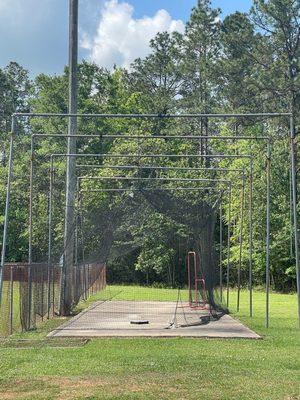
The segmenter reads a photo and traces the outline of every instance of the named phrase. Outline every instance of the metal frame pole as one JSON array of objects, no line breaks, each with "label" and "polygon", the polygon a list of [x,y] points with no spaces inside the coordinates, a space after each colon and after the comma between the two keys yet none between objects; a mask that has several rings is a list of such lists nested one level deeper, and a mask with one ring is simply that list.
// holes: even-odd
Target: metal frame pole
[{"label": "metal frame pole", "polygon": [[147,135],[127,135],[120,134],[116,135],[108,134],[104,135],[100,134],[80,134],[70,135],[63,133],[56,133],[52,134],[42,133],[36,133],[31,136],[37,138],[58,138],[63,139],[71,137],[76,138],[95,139],[97,138],[101,141],[108,139],[137,140],[139,141],[144,139],[147,140],[164,140],[168,139],[183,140],[197,140],[205,138],[205,139],[227,141],[237,140],[238,141],[244,140],[257,141],[263,140],[265,141],[269,140],[269,136],[237,136],[223,136],[211,135],[207,136],[199,135],[157,135],[153,136]]},{"label": "metal frame pole", "polygon": [[78,255],[79,237],[79,233],[80,207],[80,198],[78,185],[79,185],[78,179],[77,178],[76,195],[76,205],[78,209],[78,212],[76,212],[75,221],[75,262],[76,268],[78,265]]},{"label": "metal frame pole", "polygon": [[251,158],[250,169],[250,184],[249,205],[249,299],[250,317],[253,317],[253,161]]},{"label": "metal frame pole", "polygon": [[193,167],[173,167],[147,166],[117,165],[112,165],[106,166],[108,165],[86,164],[77,164],[75,168],[81,168],[85,169],[86,168],[105,169],[120,170],[118,169],[130,170],[134,169],[139,170],[148,169],[146,170],[171,171],[188,171],[192,172],[196,171],[215,172],[239,172],[245,176],[245,171],[242,169],[220,168],[216,167],[217,168]]},{"label": "metal frame pole", "polygon": [[28,325],[27,329],[29,330],[31,327],[31,316],[32,298],[32,269],[30,265],[28,267]]},{"label": "metal frame pole", "polygon": [[[80,217],[80,230],[81,234],[80,236],[81,240],[80,243],[81,247],[82,267],[81,275],[82,277],[82,291],[81,295],[85,301],[87,299],[86,292],[86,271],[85,262],[86,262],[85,257],[85,253],[84,232],[84,216],[82,202],[82,196],[80,191],[78,189],[78,202]],[[79,186],[79,181],[78,184]]]},{"label": "metal frame pole", "polygon": [[271,152],[270,141],[268,144],[267,168],[267,210],[266,233],[266,324],[265,322],[267,329],[269,326],[269,319],[270,287],[270,209],[271,205],[270,200],[270,183],[271,175],[270,177],[271,163]]},{"label": "metal frame pole", "polygon": [[215,118],[219,119],[228,118],[263,118],[289,117],[292,115],[289,111],[288,113],[225,113],[216,114],[202,113],[178,114],[150,114],[145,113],[119,114],[111,114],[103,113],[97,114],[65,113],[14,113],[13,115],[16,117],[24,117],[35,118],[33,117],[44,118],[58,117],[65,118],[71,117],[92,118],[125,119],[129,118],[144,119],[150,118],[151,119],[164,119],[199,118]]},{"label": "metal frame pole", "polygon": [[[226,154],[201,155],[197,154],[143,154],[143,158],[149,158],[151,159],[162,158],[209,158],[224,159],[229,158],[227,159],[242,158],[240,159],[246,158],[251,159],[252,157],[251,155],[245,154],[238,155]],[[54,157],[68,157],[73,158],[75,157],[102,158],[106,157],[119,159],[132,157],[133,158],[137,158],[142,157],[138,154],[111,154],[107,153],[99,154],[90,154],[78,153],[80,154],[72,153],[56,153],[51,155]]]},{"label": "metal frame pole", "polygon": [[1,255],[0,278],[0,306],[2,300],[3,278],[4,271],[6,252],[7,238],[8,226],[10,206],[11,185],[13,178],[13,167],[14,145],[14,139],[16,132],[16,117],[12,117],[12,122],[10,142],[9,159],[8,174],[6,190],[6,201],[5,205],[4,226],[3,230],[2,249]]},{"label": "metal frame pole", "polygon": [[101,176],[97,177],[89,176],[83,177],[85,176],[81,177],[77,177],[78,181],[87,180],[92,180],[90,181],[97,180],[95,181],[110,180],[116,180],[120,181],[125,180],[125,181],[129,180],[134,181],[165,181],[186,182],[215,182],[224,183],[226,184],[232,182],[228,180],[219,179],[193,178],[172,178],[166,177],[162,178],[158,177],[143,178],[139,177],[135,177],[113,176]]},{"label": "metal frame pole", "polygon": [[227,298],[226,302],[228,309],[229,307],[229,302],[230,292],[229,288],[230,278],[230,258],[231,238],[231,209],[232,193],[232,189],[230,184],[229,195],[228,215],[228,220],[227,239]]},{"label": "metal frame pole", "polygon": [[34,141],[32,137],[31,139],[31,143],[30,164],[30,182],[29,203],[29,233],[28,254],[28,264],[31,265],[32,263],[32,250],[33,230],[32,224],[33,218],[33,184],[34,164]]},{"label": "metal frame pole", "polygon": [[[52,200],[53,190],[53,177],[54,173],[53,168],[53,160],[51,157],[50,170],[50,177],[49,198],[49,202],[48,223],[48,291],[47,318],[49,319],[50,315],[51,301],[51,279],[52,257],[52,212],[53,204]],[[54,273],[54,265],[53,267],[53,275]],[[54,275],[53,278],[54,280]],[[53,306],[54,308],[54,303]]]},{"label": "metal frame pole", "polygon": [[49,198],[49,205],[48,226],[48,264],[51,265],[52,263],[52,222],[53,202],[53,182],[54,174],[53,159],[51,156],[50,167],[50,177]]},{"label": "metal frame pole", "polygon": [[12,265],[10,268],[10,304],[9,308],[10,316],[10,328],[9,330],[11,336],[13,332],[13,317],[14,293],[14,281],[13,276],[14,272],[14,268]]},{"label": "metal frame pole", "polygon": [[294,236],[295,246],[294,253],[295,251],[296,273],[297,288],[298,310],[298,322],[300,328],[300,267],[299,254],[300,256],[299,247],[299,237],[298,224],[297,201],[297,178],[296,155],[296,137],[294,121],[294,118],[291,114],[290,121],[290,132],[291,154],[291,161],[292,183],[293,210],[294,232]]},{"label": "metal frame pole", "polygon": [[290,258],[292,261],[294,254],[294,241],[293,222],[293,197],[292,178],[292,168],[290,168],[289,173],[289,196],[290,212],[289,210],[290,216]]},{"label": "metal frame pole", "polygon": [[223,272],[222,263],[223,259],[222,255],[223,251],[223,220],[222,222],[223,216],[222,207],[222,203],[220,203],[220,209],[219,216],[220,222],[219,226],[220,232],[220,251],[219,249],[220,255],[220,262],[219,271],[220,279],[219,277],[220,283],[220,299],[222,303],[223,295]]},{"label": "metal frame pole", "polygon": [[[220,192],[225,192],[229,189],[225,190],[217,189],[213,187],[209,187],[205,186],[206,187],[160,187],[155,189],[164,190],[172,190],[177,191],[175,190],[183,191],[188,190],[193,191],[208,190],[212,190]],[[117,192],[136,191],[140,191],[140,189],[132,188],[119,188],[111,189],[103,188],[101,189],[90,189],[86,190],[82,189],[81,188],[80,193],[91,193],[110,192]],[[142,190],[152,190],[154,189],[149,189],[145,188]]]},{"label": "metal frame pole", "polygon": [[240,307],[240,301],[241,281],[241,273],[242,261],[243,241],[243,236],[244,216],[244,206],[245,200],[244,202],[245,196],[245,179],[243,179],[242,189],[241,194],[241,212],[240,219],[241,217],[240,225],[239,246],[239,255],[238,276],[238,283],[237,304],[237,310],[239,313]]}]

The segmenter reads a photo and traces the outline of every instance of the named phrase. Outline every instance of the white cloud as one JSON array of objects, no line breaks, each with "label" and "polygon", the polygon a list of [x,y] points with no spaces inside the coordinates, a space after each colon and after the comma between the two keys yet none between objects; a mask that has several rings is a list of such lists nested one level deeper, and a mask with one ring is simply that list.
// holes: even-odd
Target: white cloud
[{"label": "white cloud", "polygon": [[80,46],[88,51],[90,59],[99,65],[111,69],[114,64],[128,68],[132,62],[138,57],[145,57],[149,52],[149,41],[159,32],[167,31],[170,32],[176,31],[183,32],[185,26],[181,20],[173,20],[169,13],[165,10],[159,10],[153,17],[145,16],[137,20],[133,16],[134,10],[133,6],[128,3],[115,0],[107,0],[100,12],[100,18],[96,34],[93,38],[82,32]]}]

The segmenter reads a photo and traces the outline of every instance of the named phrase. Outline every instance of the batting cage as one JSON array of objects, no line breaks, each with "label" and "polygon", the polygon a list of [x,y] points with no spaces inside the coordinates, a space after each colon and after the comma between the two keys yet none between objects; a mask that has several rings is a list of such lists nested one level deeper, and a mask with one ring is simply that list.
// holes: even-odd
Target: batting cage
[{"label": "batting cage", "polygon": [[[269,135],[257,135],[257,126],[265,125],[265,121],[255,121],[246,128],[244,135],[232,135],[232,118],[244,118],[231,115],[209,116],[198,115],[199,121],[213,119],[210,128],[215,135],[195,135],[195,115],[180,116],[136,115],[78,115],[79,129],[88,132],[76,135],[74,153],[67,152],[70,135],[64,134],[64,122],[71,116],[58,114],[25,114],[13,118],[27,118],[27,125],[22,135],[12,135],[10,161],[17,157],[24,157],[24,168],[13,173],[13,163],[9,163],[8,197],[4,241],[4,259],[9,259],[11,263],[1,265],[1,331],[5,333],[31,329],[41,320],[60,315],[72,315],[80,301],[86,301],[91,295],[96,302],[91,328],[110,331],[127,330],[183,329],[215,321],[227,313],[230,306],[230,286],[237,284],[237,308],[239,309],[241,287],[249,288],[249,308],[252,316],[253,256],[253,212],[266,213],[266,273],[270,268],[270,172],[271,144]],[[255,210],[255,198],[254,184],[265,189],[265,209]],[[105,124],[106,119],[128,121],[125,132],[123,124],[109,127]],[[20,236],[14,239],[10,233],[10,224],[19,224]],[[251,141],[253,145],[251,154],[243,153],[243,143]],[[67,182],[69,197],[66,196],[66,177],[71,165],[75,172]],[[50,131],[40,121],[44,119],[54,121]],[[286,155],[288,147],[272,144]],[[260,117],[268,119],[283,116],[274,114]],[[255,177],[255,170],[265,172],[264,176]],[[12,260],[9,254],[19,254],[19,260]],[[269,277],[267,276],[267,297],[269,292]],[[90,122],[101,120],[103,125]]]}]

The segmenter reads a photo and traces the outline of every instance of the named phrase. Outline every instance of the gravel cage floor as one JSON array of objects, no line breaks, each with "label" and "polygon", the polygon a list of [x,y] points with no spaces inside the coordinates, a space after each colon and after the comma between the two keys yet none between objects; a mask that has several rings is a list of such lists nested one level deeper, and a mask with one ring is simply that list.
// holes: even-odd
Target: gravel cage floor
[{"label": "gravel cage floor", "polygon": [[[191,310],[187,303],[183,303],[156,301],[98,301],[90,307],[57,328],[48,335],[48,337],[83,337],[87,338],[92,337],[184,337],[229,338],[260,339],[260,336],[229,315],[225,315],[217,320],[212,320],[204,324],[198,325],[201,321],[201,317],[209,316],[209,310]],[[147,321],[147,324],[139,324],[138,321]],[[180,327],[183,325],[191,325],[187,327]]]}]

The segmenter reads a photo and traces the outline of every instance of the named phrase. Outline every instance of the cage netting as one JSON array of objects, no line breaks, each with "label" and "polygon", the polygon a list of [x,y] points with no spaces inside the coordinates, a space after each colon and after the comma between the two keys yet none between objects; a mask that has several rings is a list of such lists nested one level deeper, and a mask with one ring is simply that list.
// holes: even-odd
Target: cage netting
[{"label": "cage netting", "polygon": [[[220,299],[219,271],[217,255],[216,215],[224,191],[205,188],[200,184],[194,186],[185,184],[163,182],[138,180],[133,183],[113,181],[105,181],[91,184],[87,182],[79,193],[77,205],[76,240],[77,264],[99,262],[106,266],[107,280],[107,287],[96,296],[102,303],[103,315],[98,316],[99,329],[129,328],[130,324],[146,321],[148,330],[159,326],[166,328],[202,324],[204,317],[215,318],[228,311]],[[196,258],[193,273],[192,282],[189,282],[188,257],[189,252],[195,252]],[[194,300],[190,301],[192,295]]]}]

